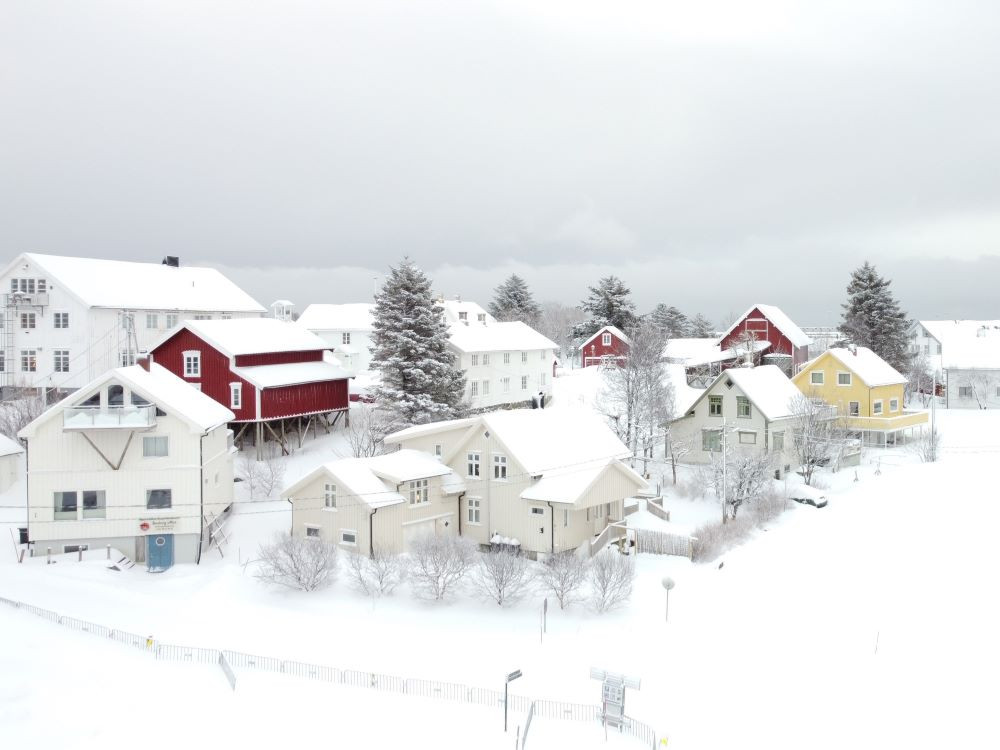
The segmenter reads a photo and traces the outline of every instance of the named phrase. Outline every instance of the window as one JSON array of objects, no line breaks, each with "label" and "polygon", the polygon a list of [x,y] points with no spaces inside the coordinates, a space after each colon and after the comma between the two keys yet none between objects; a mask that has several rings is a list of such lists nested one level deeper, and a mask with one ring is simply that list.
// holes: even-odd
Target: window
[{"label": "window", "polygon": [[475,497],[467,497],[467,519],[468,523],[477,525],[481,523],[481,498]]},{"label": "window", "polygon": [[510,377],[506,377],[501,378],[502,389],[504,393],[508,393],[510,390]]},{"label": "window", "polygon": [[462,311],[458,313],[458,319],[461,321],[467,321],[468,315],[467,311]]},{"label": "window", "polygon": [[510,352],[505,352],[503,356],[503,362],[506,366],[510,364]]},{"label": "window", "polygon": [[168,436],[152,436],[148,437],[143,437],[143,457],[165,457],[169,455],[168,446]]},{"label": "window", "polygon": [[123,312],[120,317],[122,329],[129,331],[134,329],[134,313],[128,312]]},{"label": "window", "polygon": [[611,333],[603,333],[602,336],[602,346],[611,346]]},{"label": "window", "polygon": [[335,484],[331,483],[325,483],[324,488],[324,504],[326,508],[337,508],[337,488]]},{"label": "window", "polygon": [[471,360],[471,367],[475,367],[479,365],[479,355],[477,354],[472,354],[470,358]]},{"label": "window", "polygon": [[899,404],[898,399],[890,399],[889,410],[891,412],[897,412],[899,409]]},{"label": "window", "polygon": [[544,515],[545,511],[544,508],[538,507],[534,507],[534,505],[531,509],[531,513],[534,515]]},{"label": "window", "polygon": [[773,433],[771,439],[772,443],[772,449],[776,451],[783,450],[784,448],[784,431],[778,431]]},{"label": "window", "polygon": [[467,477],[480,477],[480,452],[469,452],[467,455]]},{"label": "window", "polygon": [[73,491],[71,492],[54,492],[54,520],[77,520],[77,493]]},{"label": "window", "polygon": [[478,313],[477,316],[477,321],[485,323],[486,317],[485,313]]},{"label": "window", "polygon": [[838,386],[850,386],[852,383],[852,377],[851,373],[847,372],[838,372],[837,379]]},{"label": "window", "polygon": [[824,385],[824,372],[820,371],[816,371],[811,373],[810,374],[810,383],[813,385]]},{"label": "window", "polygon": [[749,399],[745,397],[741,397],[737,396],[737,418],[751,418],[752,414],[751,403]]},{"label": "window", "polygon": [[211,320],[213,316],[209,314],[197,314],[193,316],[194,320]]},{"label": "window", "polygon": [[722,448],[721,441],[721,430],[702,430],[702,451],[720,452]]},{"label": "window", "polygon": [[440,458],[443,454],[442,444],[434,444],[434,455]]},{"label": "window", "polygon": [[70,359],[68,350],[57,349],[53,351],[54,359],[54,371],[58,373],[69,373],[69,363]]},{"label": "window", "polygon": [[722,416],[723,398],[720,396],[709,396],[709,416]]},{"label": "window", "polygon": [[225,320],[230,320],[232,319],[232,315],[228,313],[223,313],[220,315],[220,319]]},{"label": "window", "polygon": [[563,528],[568,527],[569,515],[569,511],[567,510],[563,510]]},{"label": "window", "polygon": [[469,382],[470,388],[470,397],[477,397],[479,394],[479,381],[474,380]]},{"label": "window", "polygon": [[425,504],[429,502],[428,491],[428,479],[421,479],[409,482],[409,504],[412,506]]},{"label": "window", "polygon": [[521,353],[521,362],[526,364],[527,360],[527,352],[523,351]]},{"label": "window", "polygon": [[755,445],[757,436],[756,432],[748,431],[740,431],[738,434],[738,442],[741,444],[751,445]]},{"label": "window", "polygon": [[36,350],[32,349],[30,350],[21,350],[21,372],[36,372],[37,368]]},{"label": "window", "polygon": [[104,490],[86,490],[82,492],[83,516],[84,519],[100,518],[106,518],[106,494]]},{"label": "window", "polygon": [[958,390],[959,392],[959,397],[964,398],[972,398],[972,386],[960,386]]},{"label": "window", "polygon": [[342,345],[350,345],[351,341],[351,332],[342,332]]},{"label": "window", "polygon": [[500,455],[494,455],[494,479],[506,481],[507,477],[507,457]]},{"label": "window", "polygon": [[540,377],[539,382],[542,387],[546,384],[546,373],[542,372],[544,373],[540,373]]},{"label": "window", "polygon": [[306,526],[306,537],[316,538],[320,537],[320,528],[315,526]]},{"label": "window", "polygon": [[242,408],[242,384],[237,382],[238,383],[230,383],[230,408],[234,409],[238,409]]},{"label": "window", "polygon": [[0,372],[5,372],[6,370],[6,364],[4,355],[0,352]]},{"label": "window", "polygon": [[353,546],[357,544],[357,532],[354,530],[343,529],[341,532],[341,537],[340,542],[344,545],[349,545]]},{"label": "window", "polygon": [[20,327],[23,329],[34,329],[36,326],[36,314],[32,312],[22,312],[20,318]]},{"label": "window", "polygon": [[490,392],[490,380],[482,380],[482,395],[487,396]]},{"label": "window", "polygon": [[89,551],[89,544],[72,544],[70,545],[63,545],[63,553],[78,553],[82,551]]},{"label": "window", "polygon": [[172,507],[172,490],[168,489],[152,489],[146,491],[146,505],[147,509],[168,509]]},{"label": "window", "polygon": [[167,313],[166,316],[166,328],[171,329],[177,326],[178,322],[178,315],[174,313]]},{"label": "window", "polygon": [[528,386],[528,376],[522,374],[521,379],[521,389],[523,390],[527,390]]},{"label": "window", "polygon": [[146,313],[146,329],[157,329],[159,326],[159,315],[156,313]]},{"label": "window", "polygon": [[69,312],[56,312],[53,316],[53,327],[59,329],[64,329],[69,328]]},{"label": "window", "polygon": [[849,416],[859,416],[860,412],[860,405],[858,401],[850,401],[849,404]]},{"label": "window", "polygon": [[883,404],[882,400],[875,400],[872,404],[872,411],[873,415],[881,415],[883,412]]},{"label": "window", "polygon": [[200,351],[193,350],[183,352],[184,372],[184,377],[200,377],[201,373],[200,362]]},{"label": "window", "polygon": [[487,367],[490,363],[490,356],[487,352],[482,355],[482,364]]},{"label": "window", "polygon": [[120,362],[120,366],[125,367],[133,365],[136,363],[135,353],[126,351],[121,351],[119,358]]}]

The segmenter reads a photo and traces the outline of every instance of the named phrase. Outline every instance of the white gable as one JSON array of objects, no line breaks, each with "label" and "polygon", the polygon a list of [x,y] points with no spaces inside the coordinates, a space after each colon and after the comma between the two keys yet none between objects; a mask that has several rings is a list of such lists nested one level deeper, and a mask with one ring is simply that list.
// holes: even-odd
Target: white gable
[{"label": "white gable", "polygon": [[[309,330],[275,318],[246,318],[223,320],[197,320],[187,321],[182,325],[227,356],[262,353],[324,350],[330,348],[327,343]],[[166,338],[176,334],[174,330]]]},{"label": "white gable", "polygon": [[1000,369],[1000,320],[944,320],[942,321],[919,321],[926,331],[941,344],[942,367],[949,369]]},{"label": "white gable", "polygon": [[353,303],[349,304],[313,304],[308,306],[296,321],[298,325],[313,331],[354,331],[371,332],[373,328],[373,311],[374,305],[370,303]]},{"label": "white gable", "polygon": [[614,336],[627,344],[631,344],[630,338],[620,329],[612,325],[608,325],[601,328],[590,337],[580,344],[581,349],[595,339],[601,334],[605,332],[611,333]]}]

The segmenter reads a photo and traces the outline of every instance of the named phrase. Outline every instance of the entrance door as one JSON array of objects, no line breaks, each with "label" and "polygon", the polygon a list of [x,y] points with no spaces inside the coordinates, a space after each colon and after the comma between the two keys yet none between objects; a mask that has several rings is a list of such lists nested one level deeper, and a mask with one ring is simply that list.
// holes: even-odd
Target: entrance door
[{"label": "entrance door", "polygon": [[146,537],[147,541],[147,563],[149,572],[163,572],[173,565],[173,550],[174,542],[172,534],[151,534]]}]

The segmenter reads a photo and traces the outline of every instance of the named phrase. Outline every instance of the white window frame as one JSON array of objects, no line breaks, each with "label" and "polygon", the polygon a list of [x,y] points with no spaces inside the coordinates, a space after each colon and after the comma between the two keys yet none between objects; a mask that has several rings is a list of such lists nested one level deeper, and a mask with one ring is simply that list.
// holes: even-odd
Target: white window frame
[{"label": "white window frame", "polygon": [[470,354],[470,366],[475,367],[479,366],[479,354]]},{"label": "white window frame", "polygon": [[242,409],[242,382],[234,382],[229,384],[230,390],[230,409]]},{"label": "white window frame", "polygon": [[53,327],[56,329],[69,329],[69,312],[61,311],[53,313]]},{"label": "white window frame", "polygon": [[469,381],[470,391],[470,397],[475,398],[479,396],[479,381],[473,380]]},{"label": "white window frame", "polygon": [[738,443],[744,445],[756,445],[757,441],[757,435],[756,431],[740,430],[738,433]]},{"label": "white window frame", "polygon": [[409,507],[421,507],[426,505],[430,502],[429,493],[429,480],[427,478],[414,480],[409,482]]},{"label": "white window frame", "polygon": [[526,375],[522,375],[521,378],[521,390],[527,390],[528,388],[528,376]]},{"label": "white window frame", "polygon": [[883,414],[883,399],[878,399],[872,401],[872,416],[879,416]]},{"label": "white window frame", "polygon": [[[356,530],[350,529],[340,529],[340,540],[339,544],[343,546],[356,547],[358,543],[358,534]],[[353,542],[344,538],[348,535],[353,536]]]},{"label": "white window frame", "polygon": [[810,385],[825,385],[825,373],[822,371],[814,371],[810,373]]},{"label": "white window frame", "polygon": [[[708,398],[708,416],[722,416],[724,406],[723,397],[710,395]],[[719,410],[717,412],[712,408],[717,405]]]},{"label": "white window frame", "polygon": [[611,346],[611,333],[602,333],[602,346]]},{"label": "white window frame", "polygon": [[342,332],[342,345],[351,345],[351,332]]},{"label": "white window frame", "polygon": [[68,349],[57,349],[53,351],[53,364],[54,372],[59,373],[68,373],[69,371],[70,353]]},{"label": "white window frame", "polygon": [[506,366],[510,364],[510,352],[505,352],[503,356],[503,362]]},{"label": "white window frame", "polygon": [[510,393],[510,376],[506,376],[502,378],[501,377],[501,381],[503,393]]},{"label": "white window frame", "polygon": [[958,386],[958,394],[959,398],[972,398],[972,386]]},{"label": "white window frame", "polygon": [[182,353],[183,361],[183,372],[185,378],[201,378],[201,354],[200,350],[187,350]]},{"label": "white window frame", "polygon": [[[169,456],[169,437],[165,435],[161,436],[144,436],[142,439],[142,454],[144,458],[160,458]],[[160,446],[162,446],[162,452],[160,452]]]},{"label": "white window frame", "polygon": [[321,538],[321,527],[313,524],[305,524],[305,538]]},{"label": "white window frame", "polygon": [[[147,511],[173,510],[172,499],[172,488],[162,487],[156,487],[154,488],[146,488],[145,493],[146,503],[145,507]],[[170,504],[166,506],[154,507],[150,507],[149,502],[151,493],[157,491],[165,491],[169,494]]]},{"label": "white window frame", "polygon": [[546,373],[542,372],[541,374],[540,372],[540,377],[539,382],[540,386],[545,386],[546,384]]},{"label": "white window frame", "polygon": [[85,543],[80,544],[63,544],[62,549],[64,554],[75,553],[82,551],[89,551],[89,544]]},{"label": "white window frame", "polygon": [[[737,396],[737,418],[744,419],[752,419],[752,404],[749,398],[742,396]],[[745,406],[746,413],[744,415],[743,410]]]},{"label": "white window frame", "polygon": [[490,393],[490,380],[482,380],[482,395],[487,397]]},{"label": "white window frame", "polygon": [[35,312],[21,312],[20,317],[20,328],[23,330],[35,329],[37,321]]},{"label": "white window frame", "polygon": [[442,444],[434,444],[434,455],[439,458],[443,457],[443,448]]},{"label": "white window frame", "polygon": [[506,455],[495,454],[493,457],[493,478],[497,481],[507,481],[508,477],[508,461]]},{"label": "white window frame", "polygon": [[159,327],[159,313],[146,313],[146,328],[149,330],[157,330]]},{"label": "white window frame", "polygon": [[482,526],[481,517],[481,504],[482,498],[477,496],[467,496],[467,523],[470,525]]},{"label": "white window frame", "polygon": [[896,397],[889,400],[889,413],[894,413],[899,411],[899,401]]},{"label": "white window frame", "polygon": [[487,367],[490,363],[490,357],[489,353],[484,353],[482,356],[482,365]]},{"label": "white window frame", "polygon": [[337,510],[337,485],[332,482],[324,482],[324,507],[328,509]]},{"label": "white window frame", "polygon": [[530,513],[533,515],[539,515],[544,516],[545,512],[545,508],[538,506],[531,506]]},{"label": "white window frame", "polygon": [[[849,387],[853,385],[853,380],[852,373],[843,371],[837,371],[837,383],[838,387]],[[847,378],[847,382],[841,382],[841,376],[845,376],[845,374]]]},{"label": "white window frame", "polygon": [[20,356],[21,372],[37,372],[37,349],[26,349],[24,350],[20,350]]},{"label": "white window frame", "polygon": [[521,360],[522,364],[526,363],[527,361],[527,352],[522,350],[521,355]]},{"label": "white window frame", "polygon": [[[722,431],[719,429],[702,429],[702,450],[706,452],[722,452]],[[708,439],[708,437],[714,435],[718,437],[718,446],[713,448],[713,441]]]},{"label": "white window frame", "polygon": [[477,451],[469,451],[467,454],[467,477],[474,478],[479,478],[481,475],[481,452]]},{"label": "white window frame", "polygon": [[784,450],[784,430],[780,431],[776,431],[771,434],[771,438],[772,450]]},{"label": "white window frame", "polygon": [[178,314],[174,313],[166,313],[166,328],[171,329],[177,326],[179,318]]},{"label": "white window frame", "polygon": [[853,417],[860,416],[860,401],[848,401],[848,416]]}]

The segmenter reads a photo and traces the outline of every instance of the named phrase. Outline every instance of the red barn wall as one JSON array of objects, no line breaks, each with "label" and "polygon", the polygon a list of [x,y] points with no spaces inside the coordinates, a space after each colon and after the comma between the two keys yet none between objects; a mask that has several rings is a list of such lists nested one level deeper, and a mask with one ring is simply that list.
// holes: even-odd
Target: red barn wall
[{"label": "red barn wall", "polygon": [[[581,351],[581,366],[587,366],[588,360],[599,359],[604,356],[619,357],[625,357],[628,352],[628,344],[620,339],[612,333],[610,345],[603,345],[603,334],[599,334],[584,347]],[[597,362],[592,362],[592,364],[597,364]]]},{"label": "red barn wall", "polygon": [[[721,341],[721,349],[725,350],[736,344],[746,329],[753,331],[758,339],[770,342],[770,348],[763,353],[784,353],[792,356],[793,368],[807,360],[808,356],[808,346],[795,347],[789,339],[763,315],[759,309],[755,308]],[[752,318],[762,319],[764,320],[749,320]]]},{"label": "red barn wall", "polygon": [[323,350],[312,350],[309,351],[275,352],[240,355],[235,356],[235,363],[237,367],[245,367],[280,364],[319,361],[323,360]]},{"label": "red barn wall", "polygon": [[261,402],[262,417],[266,419],[345,409],[349,407],[348,386],[347,378],[338,380],[326,381],[266,389],[262,391]]}]

